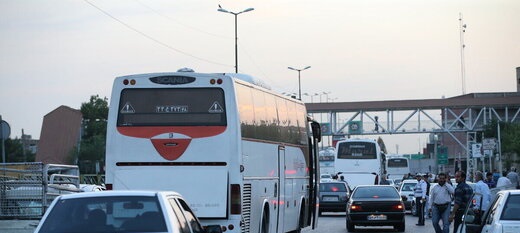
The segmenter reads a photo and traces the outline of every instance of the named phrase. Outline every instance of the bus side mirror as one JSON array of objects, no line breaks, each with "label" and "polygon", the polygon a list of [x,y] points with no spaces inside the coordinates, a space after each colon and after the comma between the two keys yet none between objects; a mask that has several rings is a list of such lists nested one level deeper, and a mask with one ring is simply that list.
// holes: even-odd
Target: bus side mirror
[{"label": "bus side mirror", "polygon": [[475,216],[473,215],[465,215],[464,218],[464,222],[467,223],[471,224],[472,223],[475,221]]},{"label": "bus side mirror", "polygon": [[317,142],[321,142],[321,128],[319,124],[320,123],[318,123],[314,121],[312,122],[311,123],[311,128],[314,139],[315,138],[319,141]]}]

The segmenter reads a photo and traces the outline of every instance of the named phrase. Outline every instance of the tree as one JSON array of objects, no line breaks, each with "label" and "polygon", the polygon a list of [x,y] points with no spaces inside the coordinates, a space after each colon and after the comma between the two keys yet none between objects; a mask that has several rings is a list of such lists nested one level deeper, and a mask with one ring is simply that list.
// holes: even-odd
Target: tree
[{"label": "tree", "polygon": [[83,134],[82,136],[79,150],[78,161],[81,170],[85,172],[91,173],[93,169],[89,167],[82,166],[82,164],[88,164],[93,166],[97,163],[104,163],[105,157],[107,120],[108,116],[108,100],[106,97],[102,99],[97,95],[90,96],[90,102],[82,103],[81,110],[83,117]]},{"label": "tree", "polygon": [[[14,139],[7,138],[4,143],[5,145],[5,156],[6,162],[34,162],[35,160],[35,154],[30,151],[26,150],[24,153],[23,149],[23,145],[21,139],[16,138]],[[0,143],[0,152],[2,148]]]},{"label": "tree", "polygon": [[84,126],[84,133],[83,138],[90,138],[96,135],[106,135],[106,125],[108,114],[108,100],[105,96],[102,100],[99,96],[100,95],[90,96],[90,101],[87,103],[82,103],[81,108],[81,112],[83,116]]},{"label": "tree", "polygon": [[498,130],[497,123],[500,127],[500,140],[502,153],[503,157],[503,161],[506,167],[510,167],[511,165],[520,163],[520,161],[516,159],[514,155],[520,155],[520,124],[518,123],[497,122],[496,119],[484,126],[484,134],[486,138],[494,137],[498,139]]}]

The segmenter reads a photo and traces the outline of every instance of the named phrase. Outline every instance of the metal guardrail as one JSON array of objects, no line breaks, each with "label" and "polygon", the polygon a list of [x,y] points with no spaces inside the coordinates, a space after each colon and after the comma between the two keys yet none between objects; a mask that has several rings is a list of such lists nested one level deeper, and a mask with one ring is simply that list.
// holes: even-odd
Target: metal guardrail
[{"label": "metal guardrail", "polygon": [[52,201],[57,195],[72,193],[81,191],[79,183],[79,170],[77,166],[72,165],[46,164],[36,162],[34,163],[6,163],[0,164],[0,219],[37,219],[41,218]]},{"label": "metal guardrail", "polygon": [[105,175],[103,174],[82,174],[84,175],[80,175],[80,183],[83,184],[99,185],[104,186],[105,182]]}]

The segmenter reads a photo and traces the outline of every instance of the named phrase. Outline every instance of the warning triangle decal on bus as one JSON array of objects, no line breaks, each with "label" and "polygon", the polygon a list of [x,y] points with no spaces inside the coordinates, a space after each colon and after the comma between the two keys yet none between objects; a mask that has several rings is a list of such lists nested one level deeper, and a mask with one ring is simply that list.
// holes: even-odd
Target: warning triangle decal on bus
[{"label": "warning triangle decal on bus", "polygon": [[220,113],[224,112],[224,111],[221,105],[216,101],[211,105],[211,106],[208,111],[208,112],[213,113]]},{"label": "warning triangle decal on bus", "polygon": [[123,107],[120,112],[122,114],[135,113],[135,111],[133,107],[132,107],[130,103],[127,102]]}]

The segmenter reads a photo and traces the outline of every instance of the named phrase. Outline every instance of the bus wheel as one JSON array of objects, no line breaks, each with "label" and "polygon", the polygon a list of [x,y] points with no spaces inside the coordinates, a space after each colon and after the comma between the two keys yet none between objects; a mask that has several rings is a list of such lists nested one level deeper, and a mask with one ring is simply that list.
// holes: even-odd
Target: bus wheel
[{"label": "bus wheel", "polygon": [[265,207],[263,212],[262,217],[260,228],[260,233],[269,233],[269,219],[268,221],[269,215],[267,209],[267,207]]}]

